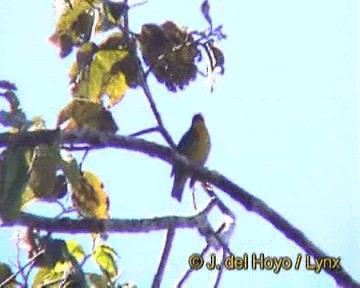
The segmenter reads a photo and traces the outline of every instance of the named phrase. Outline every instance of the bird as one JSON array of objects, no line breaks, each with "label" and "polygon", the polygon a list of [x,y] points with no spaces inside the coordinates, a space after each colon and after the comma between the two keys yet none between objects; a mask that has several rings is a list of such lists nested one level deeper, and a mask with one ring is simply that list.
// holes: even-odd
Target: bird
[{"label": "bird", "polygon": [[[209,133],[205,124],[204,118],[202,114],[198,113],[193,116],[191,126],[187,132],[183,135],[176,148],[177,152],[182,155],[186,157],[191,161],[200,166],[203,167],[208,158],[211,146],[210,137]],[[174,180],[172,189],[171,196],[180,202],[182,198],[184,187],[188,179],[192,175],[185,171],[180,165],[174,164],[172,169],[171,176],[174,176]],[[192,177],[190,183],[190,187],[193,187],[196,181],[196,179]]]}]

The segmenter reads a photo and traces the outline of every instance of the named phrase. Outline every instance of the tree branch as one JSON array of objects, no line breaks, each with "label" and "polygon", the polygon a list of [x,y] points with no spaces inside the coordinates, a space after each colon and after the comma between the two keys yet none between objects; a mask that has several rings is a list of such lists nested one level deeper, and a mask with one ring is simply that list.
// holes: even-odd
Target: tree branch
[{"label": "tree branch", "polygon": [[141,130],[137,132],[133,133],[128,136],[132,137],[137,137],[142,135],[151,133],[156,132],[160,132],[160,130],[158,126],[154,127]]},{"label": "tree branch", "polygon": [[[217,187],[237,202],[243,205],[246,209],[259,215],[270,223],[290,240],[294,242],[308,254],[318,258],[330,257],[308,239],[303,232],[292,225],[288,221],[258,198],[254,196],[218,172],[199,167],[189,162],[186,158],[169,148],[156,143],[132,137],[127,137],[98,132],[80,131],[76,132],[66,133],[56,130],[44,130],[40,131],[28,132],[21,135],[12,135],[8,133],[4,133],[0,134],[0,147],[26,145],[35,146],[41,144],[47,144],[58,143],[74,145],[75,144],[86,144],[93,145],[94,150],[109,147],[133,151],[140,152],[159,159],[172,165],[175,163],[181,165],[197,178],[202,181],[208,182]],[[342,268],[336,270],[324,269],[329,275],[333,277],[338,284],[347,287],[357,287],[358,283]],[[149,227],[144,227],[144,223],[149,224],[153,223],[142,222],[139,220],[124,220],[126,225],[129,225],[128,229],[117,227],[124,232],[143,232],[141,231],[134,231],[135,228],[145,229],[145,233],[149,231]],[[173,220],[178,224],[177,227],[188,226],[195,227],[194,219],[176,218]],[[79,225],[77,228],[84,231],[83,221],[89,221],[87,218],[73,224],[70,219],[70,224]],[[49,228],[50,230],[56,228],[50,218],[48,223],[43,223],[45,229]],[[110,233],[115,227],[115,223],[110,221]],[[169,225],[161,221],[163,229],[168,229]]]},{"label": "tree branch", "polygon": [[69,233],[73,234],[90,233],[99,233],[105,231],[115,233],[148,233],[148,232],[174,228],[198,228],[200,220],[198,219],[203,219],[211,210],[215,205],[215,201],[211,201],[203,210],[196,214],[191,216],[169,216],[157,217],[146,219],[103,219],[85,218],[81,219],[61,218],[54,218],[39,216],[29,213],[21,213],[21,215],[18,219],[10,220],[2,223],[1,227],[11,227],[16,225],[36,228],[40,230],[44,230],[53,233]]},{"label": "tree branch", "polygon": [[170,227],[167,232],[166,239],[163,251],[157,272],[155,275],[152,286],[154,288],[160,287],[161,282],[165,269],[170,253],[170,252],[175,234],[175,230],[174,227]]}]

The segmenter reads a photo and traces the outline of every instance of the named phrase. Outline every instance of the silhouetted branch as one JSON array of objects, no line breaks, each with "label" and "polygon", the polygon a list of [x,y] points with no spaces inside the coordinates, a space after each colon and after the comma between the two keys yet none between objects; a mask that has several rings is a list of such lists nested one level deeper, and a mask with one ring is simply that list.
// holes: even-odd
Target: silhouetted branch
[{"label": "silhouetted branch", "polygon": [[105,220],[86,218],[82,219],[60,218],[61,219],[38,216],[28,213],[22,213],[18,219],[4,222],[0,227],[11,227],[17,225],[31,227],[41,230],[45,230],[51,233],[69,233],[73,234],[90,233],[99,233],[105,231],[115,233],[147,233],[153,231],[157,231],[172,228],[199,228],[199,218],[205,217],[215,205],[214,200],[202,211],[192,216],[172,216],[156,217],[148,219],[114,219]]},{"label": "silhouetted branch", "polygon": [[[223,266],[222,269],[219,269],[217,275],[214,286],[212,287],[216,288],[221,286],[218,285],[220,285],[221,277],[222,279],[223,272],[225,268]],[[224,249],[222,252],[222,259],[221,263],[224,263],[227,254]]]},{"label": "silhouetted branch", "polygon": [[[181,278],[176,286],[177,287],[182,287],[182,286],[187,280],[190,276],[193,271],[197,271],[191,267],[189,267],[189,268],[185,273],[182,278]],[[205,255],[210,249],[212,247],[210,243],[208,243],[204,248],[200,254],[200,257],[203,258],[204,258]],[[225,225],[221,225],[214,234],[218,234],[217,235],[221,233],[225,227]],[[224,254],[226,254],[225,249],[223,251]]]},{"label": "silhouetted branch", "polygon": [[144,129],[134,133],[130,134],[129,137],[137,137],[142,135],[151,133],[156,132],[160,132],[160,131],[159,127],[154,127],[150,128]]},{"label": "silhouetted branch", "polygon": [[157,273],[155,274],[152,286],[154,288],[160,287],[161,282],[165,269],[170,253],[170,252],[175,234],[175,229],[172,227],[170,227],[167,232],[166,239],[163,251],[160,262],[158,268]]},{"label": "silhouetted branch", "polygon": [[[92,149],[102,149],[108,147],[140,152],[159,159],[172,165],[175,163],[181,165],[197,178],[202,181],[208,182],[224,192],[237,202],[243,205],[246,209],[259,215],[265,219],[289,239],[294,242],[308,254],[316,258],[325,258],[329,256],[308,239],[303,232],[292,225],[278,213],[267,205],[261,200],[240,187],[220,173],[196,166],[185,158],[171,149],[162,145],[142,139],[98,132],[91,132],[83,131],[63,133],[57,130],[44,130],[40,131],[28,132],[21,135],[11,135],[7,133],[0,134],[0,147],[9,146],[27,145],[34,146],[41,144],[46,144],[57,143],[74,145],[77,144],[88,144],[93,146]],[[357,287],[358,283],[342,268],[334,270],[327,268],[323,269],[333,277],[338,284],[347,287]],[[185,220],[178,217],[175,221],[180,226],[192,225],[197,226],[190,220]],[[149,228],[141,226],[140,220],[131,220],[135,223],[129,222],[133,227],[142,228],[149,232]],[[47,220],[42,229],[50,229],[55,227],[51,220],[43,219]],[[162,221],[162,229],[168,229],[169,225]],[[84,230],[83,224],[72,225],[81,225],[77,228]],[[129,231],[134,231],[132,227],[128,227]],[[85,219],[83,221],[90,221]]]},{"label": "silhouetted branch", "polygon": [[16,91],[17,89],[16,85],[15,84],[10,82],[6,80],[0,80],[0,87],[1,89],[12,90]]},{"label": "silhouetted branch", "polygon": [[156,106],[155,101],[154,101],[148,85],[146,80],[142,66],[139,65],[140,72],[139,75],[141,85],[143,89],[145,95],[149,103],[151,109],[155,117],[159,127],[160,132],[163,136],[166,141],[169,145],[171,147],[175,149],[176,148],[176,144],[174,142],[172,138],[166,129],[164,125],[160,114]]},{"label": "silhouetted branch", "polygon": [[[190,276],[193,271],[197,271],[195,269],[189,268],[185,273],[182,278],[181,278],[176,286],[177,287],[183,287],[183,286],[187,280]],[[205,247],[200,254],[200,257],[203,258],[204,258],[205,255],[211,247],[209,244],[205,246]]]}]

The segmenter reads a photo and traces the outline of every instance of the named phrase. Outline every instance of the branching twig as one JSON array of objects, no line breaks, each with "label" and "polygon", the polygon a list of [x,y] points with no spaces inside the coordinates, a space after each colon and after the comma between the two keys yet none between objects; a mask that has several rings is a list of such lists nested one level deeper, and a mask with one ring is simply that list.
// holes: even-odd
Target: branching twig
[{"label": "branching twig", "polygon": [[[215,288],[219,287],[220,283],[223,273],[223,272],[225,268],[223,266],[220,270],[219,268],[217,275],[216,280],[213,287]],[[222,262],[220,263],[224,263],[225,260],[227,256],[226,256],[227,254],[223,248],[222,255]]]},{"label": "branching twig", "polygon": [[[181,278],[176,286],[177,287],[182,287],[182,286],[187,280],[190,276],[191,274],[194,270],[190,268],[185,272],[185,273],[182,278]],[[204,258],[205,255],[211,247],[209,244],[205,246],[205,247],[200,254],[200,257],[203,258]]]},{"label": "branching twig", "polygon": [[234,214],[224,203],[215,193],[213,187],[207,183],[202,183],[202,186],[207,194],[208,194],[210,198],[212,198],[216,199],[218,208],[219,208],[221,212],[229,216],[233,219],[237,219],[236,218]]},{"label": "branching twig", "polygon": [[[181,278],[176,286],[177,287],[182,287],[182,286],[187,280],[190,277],[191,273],[195,270],[190,267],[185,273],[182,278]],[[204,248],[200,254],[200,257],[203,258],[204,258],[205,254],[210,250],[211,246],[209,243],[204,247]],[[217,234],[221,233],[225,226],[223,226],[223,225],[219,227],[215,233]],[[225,251],[224,252],[225,254]]]},{"label": "branching twig", "polygon": [[173,241],[175,234],[175,229],[174,227],[170,227],[167,232],[166,239],[163,251],[161,258],[161,260],[158,267],[157,273],[155,274],[152,286],[154,288],[160,287],[161,282],[165,269],[169,256]]},{"label": "branching twig", "polygon": [[20,259],[21,255],[20,242],[20,236],[18,232],[16,242],[17,253],[16,258],[16,264],[19,271],[21,270],[21,272],[20,273],[24,283],[27,283],[27,279],[25,271],[24,270],[26,269],[21,269],[22,266],[21,263]]},{"label": "branching twig", "polygon": [[149,103],[151,109],[155,117],[158,124],[159,130],[162,135],[166,141],[169,145],[171,147],[176,150],[176,145],[173,140],[172,138],[166,129],[163,123],[162,119],[154,101],[146,80],[144,75],[144,71],[140,63],[138,65],[140,70],[139,75],[141,85],[143,89],[145,95]]},{"label": "branching twig", "polygon": [[[133,137],[127,137],[98,132],[77,132],[65,133],[55,130],[44,130],[40,131],[27,132],[16,137],[7,133],[0,134],[0,147],[11,145],[15,146],[24,145],[28,145],[35,146],[41,144],[51,144],[55,142],[66,144],[92,144],[94,149],[110,148],[117,148],[140,152],[159,159],[172,165],[175,163],[181,165],[188,171],[201,181],[208,182],[224,192],[237,202],[241,204],[248,210],[259,215],[270,223],[278,230],[289,239],[294,242],[308,254],[317,258],[327,258],[329,256],[308,239],[302,231],[290,224],[287,220],[261,200],[248,192],[221,174],[198,166],[190,162],[172,149],[156,143]],[[334,270],[327,268],[323,269],[333,277],[338,284],[347,287],[355,287],[359,284],[342,268]],[[191,224],[195,227],[194,222],[187,220],[177,219],[177,224],[185,226]],[[46,220],[43,224],[43,229],[53,228],[52,219],[41,219]],[[149,231],[147,227],[141,227],[141,223],[137,223],[137,229],[144,228],[138,232]],[[163,223],[163,229],[168,229],[170,225]],[[92,222],[93,220],[84,219],[78,221],[88,221]],[[85,223],[77,222],[75,223],[82,223],[79,228]]]},{"label": "branching twig", "polygon": [[[176,146],[172,138],[166,129],[163,123],[162,119],[154,101],[144,73],[144,71],[138,56],[136,47],[137,43],[136,43],[135,39],[129,37],[129,20],[128,11],[125,12],[124,19],[124,33],[127,41],[131,41],[130,46],[130,52],[137,66],[138,71],[138,77],[139,83],[142,88],[157,122],[159,131],[162,135],[165,140],[169,145],[171,147],[175,149]],[[125,5],[128,5],[128,1],[126,0],[124,2]]]},{"label": "branching twig", "polygon": [[142,135],[151,133],[156,132],[160,132],[160,130],[158,126],[154,127],[141,130],[137,132],[133,133],[127,136],[132,137],[137,137]]},{"label": "branching twig", "polygon": [[0,287],[5,287],[5,285],[9,283],[14,279],[15,279],[17,275],[21,273],[30,265],[32,265],[35,260],[40,256],[45,253],[45,249],[43,249],[38,252],[32,257],[29,260],[24,266],[20,267],[20,268],[17,272],[13,274],[2,282],[1,284],[0,282]]}]

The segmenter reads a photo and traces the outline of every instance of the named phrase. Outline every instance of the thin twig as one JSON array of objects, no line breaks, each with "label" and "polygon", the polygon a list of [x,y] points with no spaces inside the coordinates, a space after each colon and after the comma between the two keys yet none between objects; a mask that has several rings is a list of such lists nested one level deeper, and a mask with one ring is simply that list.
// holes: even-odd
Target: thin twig
[{"label": "thin twig", "polygon": [[[171,147],[175,149],[176,146],[172,138],[166,129],[163,123],[162,119],[154,101],[151,92],[144,75],[144,71],[139,59],[136,48],[137,44],[135,40],[131,38],[130,52],[132,56],[136,63],[139,72],[138,75],[140,84],[149,103],[151,109],[153,113],[158,124],[158,128],[160,133],[161,133],[165,140],[169,145]],[[124,19],[124,33],[127,41],[130,41],[129,32],[129,20],[128,11],[125,12]],[[124,2],[125,5],[128,5],[128,1],[126,0]]]},{"label": "thin twig", "polygon": [[213,187],[208,183],[206,183],[202,182],[202,186],[205,191],[209,196],[211,198],[216,199],[218,208],[219,208],[221,212],[225,214],[230,216],[233,219],[237,218],[236,217],[235,215],[224,203],[215,193]]},{"label": "thin twig", "polygon": [[[232,198],[235,201],[243,206],[249,211],[257,214],[271,224],[286,237],[295,243],[304,250],[307,254],[317,258],[328,258],[329,256],[312,242],[307,237],[303,232],[293,225],[275,210],[271,208],[262,200],[254,196],[220,173],[203,168],[198,166],[168,147],[136,137],[127,137],[94,131],[83,131],[63,132],[55,130],[42,130],[19,134],[15,136],[9,133],[0,133],[0,147],[10,146],[14,147],[23,146],[36,146],[40,144],[46,144],[50,145],[54,143],[71,144],[89,144],[93,145],[92,149],[115,148],[138,152],[157,158],[172,165],[177,164],[181,165],[191,174],[201,181],[209,182]],[[328,274],[340,285],[347,287],[357,287],[359,285],[344,268],[344,265],[339,268],[334,270],[329,268],[322,269]],[[55,225],[50,219],[42,219],[46,222],[39,223],[44,229],[51,228]],[[94,219],[87,219],[87,228],[94,227],[91,223]],[[137,228],[143,232],[147,230],[147,226],[142,229]],[[189,223],[189,222],[182,223],[180,219],[174,221],[180,221],[179,225]],[[81,222],[80,228],[84,229],[84,222]],[[16,225],[13,223],[4,223],[4,225]],[[169,225],[161,224],[167,229]],[[32,222],[23,223],[23,225],[28,225]],[[62,227],[64,232],[67,227]],[[97,225],[102,224],[96,221]],[[192,227],[197,226],[192,223]],[[122,227],[118,227],[120,231]]]},{"label": "thin twig", "polygon": [[[219,284],[220,286],[221,277],[222,279],[223,272],[225,268],[223,267],[221,267],[218,271],[215,283],[214,284],[214,288],[220,287]],[[227,255],[224,249],[222,251],[222,262],[220,263],[224,263],[225,259],[226,259],[226,255]]]},{"label": "thin twig", "polygon": [[84,154],[80,162],[79,166],[80,172],[82,170],[82,166],[90,150],[91,149],[86,149]]},{"label": "thin twig", "polygon": [[5,285],[9,283],[14,279],[15,279],[17,275],[26,269],[29,265],[33,264],[34,261],[40,256],[45,253],[45,249],[43,249],[38,252],[31,258],[29,260],[24,266],[20,267],[20,269],[15,273],[14,273],[6,279],[1,283],[0,282],[0,287],[4,287]]},{"label": "thin twig", "polygon": [[[191,268],[189,268],[185,273],[182,278],[181,278],[176,286],[177,287],[182,287],[182,286],[187,280],[190,276],[191,274],[194,270]],[[207,253],[211,246],[209,244],[205,246],[205,247],[200,254],[200,257],[203,258],[204,258],[205,254]]]},{"label": "thin twig", "polygon": [[[17,253],[16,260],[17,264],[17,268],[20,269],[22,267],[20,259],[20,253],[21,255],[20,250],[21,252],[20,245],[20,236],[18,232],[16,242]],[[23,268],[20,273],[25,284],[27,281],[26,275]]]},{"label": "thin twig", "polygon": [[160,132],[160,130],[158,126],[154,127],[141,130],[137,132],[133,133],[127,136],[132,137],[137,137],[142,135],[151,133],[156,132]]},{"label": "thin twig", "polygon": [[[182,287],[182,286],[190,276],[191,274],[191,273],[195,270],[190,267],[189,268],[185,273],[182,278],[181,278],[176,286],[177,287]],[[211,247],[212,246],[208,243],[204,248],[200,254],[200,257],[203,258],[204,258],[205,254],[208,252]],[[217,234],[221,233],[225,226],[222,225],[217,229],[215,233]]]},{"label": "thin twig", "polygon": [[142,6],[148,3],[148,1],[146,0],[147,1],[143,1],[141,2],[135,3],[129,6],[129,8],[134,8],[135,7]]},{"label": "thin twig", "polygon": [[196,211],[197,209],[196,201],[195,192],[195,185],[192,189],[192,196],[193,206]]},{"label": "thin twig", "polygon": [[176,149],[176,145],[172,138],[166,129],[164,125],[160,114],[156,106],[155,102],[153,98],[145,77],[143,68],[140,63],[138,63],[139,73],[140,82],[143,89],[145,95],[149,103],[151,109],[158,124],[159,130],[162,135],[171,148]]},{"label": "thin twig", "polygon": [[166,239],[161,258],[157,271],[157,273],[155,274],[152,286],[154,288],[160,287],[160,286],[165,269],[169,256],[175,234],[175,229],[174,227],[170,227],[167,232]]}]

